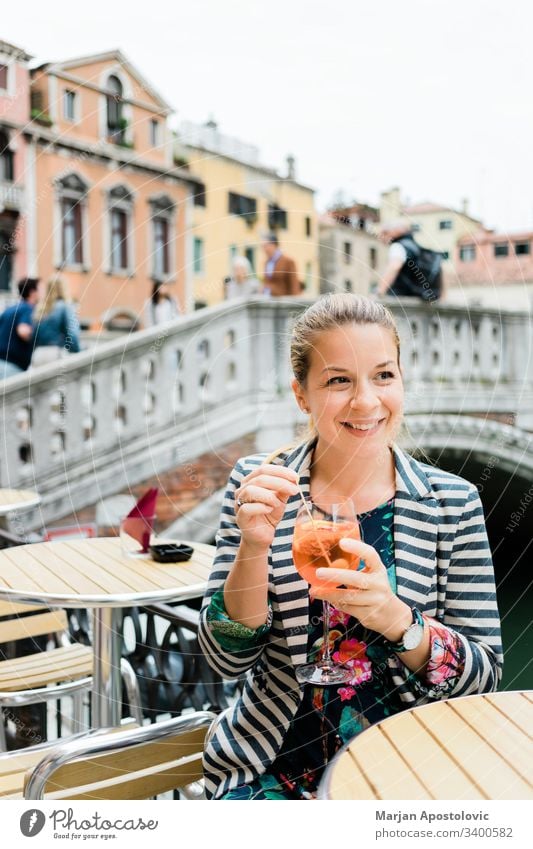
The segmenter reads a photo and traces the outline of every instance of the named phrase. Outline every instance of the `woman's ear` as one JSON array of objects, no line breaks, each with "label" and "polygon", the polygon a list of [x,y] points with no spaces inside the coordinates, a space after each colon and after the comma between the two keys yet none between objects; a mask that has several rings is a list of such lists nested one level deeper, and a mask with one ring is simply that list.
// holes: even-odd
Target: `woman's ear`
[{"label": "woman's ear", "polygon": [[306,413],[310,413],[305,395],[305,391],[299,382],[295,378],[291,383],[291,387],[293,391],[296,401],[301,410]]}]

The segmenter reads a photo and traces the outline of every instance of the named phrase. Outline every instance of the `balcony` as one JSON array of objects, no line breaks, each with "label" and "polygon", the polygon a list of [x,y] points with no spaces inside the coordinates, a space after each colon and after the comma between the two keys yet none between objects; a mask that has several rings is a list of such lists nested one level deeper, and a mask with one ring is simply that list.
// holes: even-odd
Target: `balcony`
[{"label": "balcony", "polygon": [[24,204],[24,190],[23,186],[17,185],[3,180],[0,184],[0,212],[4,210],[9,210],[18,212],[22,212]]}]

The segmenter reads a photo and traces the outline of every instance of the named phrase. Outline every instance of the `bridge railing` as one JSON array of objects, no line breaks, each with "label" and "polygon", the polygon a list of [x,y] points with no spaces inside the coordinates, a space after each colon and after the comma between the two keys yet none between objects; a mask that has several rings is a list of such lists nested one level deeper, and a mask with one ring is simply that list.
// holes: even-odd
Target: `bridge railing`
[{"label": "bridge railing", "polygon": [[[291,320],[310,302],[304,299],[282,298],[230,302],[192,314],[165,325],[132,334],[9,379],[3,384],[0,481],[2,487],[36,487],[43,497],[43,508],[30,517],[29,527],[39,525],[167,469],[184,464],[195,456],[274,423],[281,409],[285,427],[292,428],[299,415],[289,399],[291,378],[288,351]],[[405,300],[391,305],[400,327],[404,376],[412,391],[411,412],[458,410],[472,411],[532,409],[531,318],[523,314],[427,305]]]}]

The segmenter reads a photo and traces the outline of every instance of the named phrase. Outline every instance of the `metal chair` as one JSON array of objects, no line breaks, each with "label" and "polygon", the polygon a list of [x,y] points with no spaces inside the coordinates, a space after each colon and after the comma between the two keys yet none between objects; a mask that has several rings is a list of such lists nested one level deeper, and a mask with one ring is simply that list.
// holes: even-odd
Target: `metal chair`
[{"label": "metal chair", "polygon": [[[70,695],[73,699],[73,721],[76,728],[83,727],[83,694],[92,687],[92,648],[71,642],[67,635],[67,616],[63,610],[9,602],[0,602],[0,644],[8,644],[53,634],[56,644],[55,648],[0,660],[0,708],[3,714],[5,708],[44,703]],[[142,725],[142,712],[138,687],[134,672],[129,662],[121,660],[121,671],[132,713],[138,723]],[[0,722],[0,751],[7,751],[7,744],[3,716]]]},{"label": "metal chair", "polygon": [[24,799],[88,799],[92,800],[115,799],[145,799],[193,784],[202,779],[202,757],[205,737],[216,715],[208,712],[198,712],[133,730],[74,740],[60,744],[27,773],[24,788]]}]

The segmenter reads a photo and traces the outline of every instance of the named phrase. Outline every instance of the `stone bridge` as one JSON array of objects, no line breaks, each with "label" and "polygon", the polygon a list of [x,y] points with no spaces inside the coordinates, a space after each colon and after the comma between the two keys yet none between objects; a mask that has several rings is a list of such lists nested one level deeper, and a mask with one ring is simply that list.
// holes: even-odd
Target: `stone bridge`
[{"label": "stone bridge", "polygon": [[[98,345],[82,353],[11,379],[3,385],[0,486],[36,488],[42,496],[42,508],[29,518],[29,527],[36,527],[122,490],[252,433],[259,449],[270,450],[293,436],[295,426],[304,422],[292,399],[287,344],[292,320],[310,302],[292,299],[235,301],[198,312],[172,323]],[[497,457],[500,470],[528,479],[532,477],[533,452],[528,431],[533,429],[533,340],[531,316],[523,313],[430,306],[409,300],[390,304],[398,322],[402,344],[402,361],[407,393],[405,445],[436,456],[476,459],[483,466],[491,456]]]},{"label": "stone bridge", "polygon": [[[226,467],[212,475],[201,502],[172,526],[172,532],[193,539],[211,540],[217,520],[222,487],[233,452],[248,453],[253,446],[268,451],[290,440],[303,419],[292,398],[287,344],[292,320],[310,302],[291,299],[234,301],[200,311],[172,323],[98,345],[77,355],[6,381],[2,393],[0,486],[37,489],[42,497],[42,507],[18,519],[14,530],[20,533],[81,515],[86,507],[177,470],[183,483],[193,478],[196,458],[211,457],[210,469],[226,450]],[[533,658],[533,630],[528,599],[531,595],[530,560],[533,482],[533,335],[530,314],[429,305],[410,300],[390,302],[399,325],[407,398],[404,446],[477,483],[484,503],[504,608],[517,614],[508,617],[508,642],[526,644],[528,658]],[[525,681],[521,658],[508,675],[508,686]]]}]

